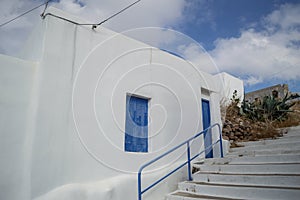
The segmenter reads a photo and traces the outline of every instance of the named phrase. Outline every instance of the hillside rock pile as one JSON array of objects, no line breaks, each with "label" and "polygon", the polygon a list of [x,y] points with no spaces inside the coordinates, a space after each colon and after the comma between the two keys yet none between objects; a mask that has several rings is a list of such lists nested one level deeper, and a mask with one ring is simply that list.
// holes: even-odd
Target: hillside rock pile
[{"label": "hillside rock pile", "polygon": [[[232,117],[234,118],[230,120],[226,119],[224,124],[223,127],[223,138],[227,140],[231,140],[239,142],[244,141],[254,141],[258,140],[262,138],[271,137],[275,137],[279,136],[279,133],[275,132],[268,127],[265,123],[261,122],[251,123],[250,120],[239,118],[241,117]],[[272,132],[268,134],[266,133],[267,131],[265,130],[271,131]]]},{"label": "hillside rock pile", "polygon": [[232,147],[236,147],[237,146],[236,142],[249,141],[256,141],[263,138],[275,138],[280,136],[285,132],[283,131],[279,131],[265,122],[252,121],[249,119],[239,114],[239,107],[233,105],[228,107],[226,112],[225,123],[224,121],[222,132],[223,138],[230,141]]}]

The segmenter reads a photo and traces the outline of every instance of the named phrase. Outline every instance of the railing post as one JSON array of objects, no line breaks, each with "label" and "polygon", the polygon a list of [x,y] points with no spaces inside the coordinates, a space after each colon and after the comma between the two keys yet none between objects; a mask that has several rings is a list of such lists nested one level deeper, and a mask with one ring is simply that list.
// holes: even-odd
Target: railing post
[{"label": "railing post", "polygon": [[141,185],[141,173],[139,170],[138,175],[138,200],[142,200]]},{"label": "railing post", "polygon": [[219,138],[220,146],[220,150],[221,158],[223,158],[224,157],[223,152],[222,136],[222,132],[221,127],[218,123],[217,126],[218,124],[219,134],[220,140]]},{"label": "railing post", "polygon": [[190,152],[190,148],[189,141],[187,141],[187,151],[188,165],[188,177],[189,181],[192,181],[191,164]]}]

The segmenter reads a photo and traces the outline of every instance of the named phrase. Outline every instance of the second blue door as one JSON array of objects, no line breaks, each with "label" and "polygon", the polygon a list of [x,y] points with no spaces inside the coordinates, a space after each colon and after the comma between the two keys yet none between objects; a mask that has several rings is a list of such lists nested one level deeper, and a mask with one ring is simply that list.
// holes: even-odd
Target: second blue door
[{"label": "second blue door", "polygon": [[127,95],[126,100],[126,112],[125,135],[125,151],[132,152],[148,152],[148,99],[141,98],[133,96]]},{"label": "second blue door", "polygon": [[[211,124],[210,108],[209,101],[207,100],[202,99],[202,114],[203,130],[204,130],[210,126]],[[212,137],[211,130],[209,130],[204,133],[204,138],[205,152],[205,157],[208,158],[213,158],[213,150],[211,146],[212,144]]]}]

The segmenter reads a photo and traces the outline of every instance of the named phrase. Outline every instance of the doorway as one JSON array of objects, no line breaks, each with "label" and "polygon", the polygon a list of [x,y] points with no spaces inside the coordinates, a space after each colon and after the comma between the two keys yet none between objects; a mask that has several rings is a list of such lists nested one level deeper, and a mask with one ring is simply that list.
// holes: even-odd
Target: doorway
[{"label": "doorway", "polygon": [[[202,99],[202,114],[203,130],[204,130],[211,126],[211,119],[210,108],[210,104],[208,100]],[[205,153],[205,157],[208,158],[213,158],[213,149],[211,145],[212,145],[212,137],[211,130],[206,130],[208,131],[204,132],[204,139]]]},{"label": "doorway", "polygon": [[131,95],[127,95],[126,98],[126,111],[125,134],[125,151],[130,152],[148,152],[148,99],[135,96]]}]

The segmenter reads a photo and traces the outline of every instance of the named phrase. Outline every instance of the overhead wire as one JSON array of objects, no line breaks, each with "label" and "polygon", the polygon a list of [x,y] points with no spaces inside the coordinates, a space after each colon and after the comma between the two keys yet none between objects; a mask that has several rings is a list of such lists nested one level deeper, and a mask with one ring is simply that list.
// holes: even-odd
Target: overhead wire
[{"label": "overhead wire", "polygon": [[142,0],[137,0],[116,13],[112,15],[104,20],[98,23],[79,23],[75,21],[59,16],[51,13],[48,13],[41,15],[43,19],[47,16],[52,16],[66,21],[72,23],[76,25],[87,26],[87,25],[91,25],[93,29],[97,28],[97,26],[99,26],[116,16],[120,14],[131,7],[140,2]]},{"label": "overhead wire", "polygon": [[93,23],[79,23],[75,21],[59,16],[51,13],[47,13],[43,15],[40,16],[43,18],[43,19],[47,17],[48,16],[52,16],[57,18],[68,22],[76,25],[91,25],[93,26],[97,24]]},{"label": "overhead wire", "polygon": [[106,19],[95,25],[97,25],[97,26],[101,25],[107,21],[123,12],[133,6],[141,1],[142,0],[138,0],[136,1],[124,8],[118,12],[112,15]]},{"label": "overhead wire", "polygon": [[68,19],[64,17],[59,16],[51,13],[48,13],[41,15],[43,19],[48,15],[61,19],[76,25],[85,26],[92,26],[92,29],[94,29],[103,24],[114,17],[120,14],[131,7],[140,2],[142,0],[138,0],[134,2],[124,8],[118,12],[117,12],[104,20],[98,23],[79,23],[72,20]]},{"label": "overhead wire", "polygon": [[45,7],[43,11],[40,16],[43,17],[45,13],[48,6],[48,4],[50,1],[50,0],[46,2]]},{"label": "overhead wire", "polygon": [[39,8],[44,5],[46,5],[52,0],[49,0],[45,2],[39,5],[38,5],[35,7],[15,17],[1,24],[0,23],[0,27],[4,26],[12,22],[25,15]]},{"label": "overhead wire", "polygon": [[41,17],[44,19],[47,15],[52,16],[66,21],[72,23],[76,25],[91,25],[93,29],[96,28],[114,17],[120,14],[131,7],[140,2],[142,0],[138,0],[132,3],[121,10],[114,14],[102,21],[98,23],[79,23],[75,21],[50,13],[47,13],[45,14],[48,4],[51,0],[49,0],[45,2],[23,13],[1,24],[0,27],[5,26],[5,25],[10,23],[27,14],[45,5],[45,7],[41,15]]}]

